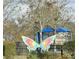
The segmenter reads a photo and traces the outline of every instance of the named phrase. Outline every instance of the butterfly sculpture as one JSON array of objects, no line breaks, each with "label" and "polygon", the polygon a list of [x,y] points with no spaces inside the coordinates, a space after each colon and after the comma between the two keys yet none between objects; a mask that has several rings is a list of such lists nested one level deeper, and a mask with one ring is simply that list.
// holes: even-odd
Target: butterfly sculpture
[{"label": "butterfly sculpture", "polygon": [[54,36],[51,36],[47,38],[39,44],[32,39],[25,36],[22,36],[23,41],[27,46],[28,51],[29,49],[29,53],[30,51],[34,51],[38,48],[42,48],[40,49],[44,51],[48,51],[48,49],[49,49],[51,44],[53,44],[55,39],[56,39],[56,35],[52,35]]}]

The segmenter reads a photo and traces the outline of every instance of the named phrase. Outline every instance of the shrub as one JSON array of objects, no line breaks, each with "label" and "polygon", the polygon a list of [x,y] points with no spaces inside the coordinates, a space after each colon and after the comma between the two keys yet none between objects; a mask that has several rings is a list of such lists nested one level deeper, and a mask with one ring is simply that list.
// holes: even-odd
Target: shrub
[{"label": "shrub", "polygon": [[16,45],[15,47],[15,42],[9,41],[5,41],[4,43],[5,49],[4,54],[5,52],[5,58],[8,59],[13,59],[13,57],[16,53],[16,48],[15,50]]}]

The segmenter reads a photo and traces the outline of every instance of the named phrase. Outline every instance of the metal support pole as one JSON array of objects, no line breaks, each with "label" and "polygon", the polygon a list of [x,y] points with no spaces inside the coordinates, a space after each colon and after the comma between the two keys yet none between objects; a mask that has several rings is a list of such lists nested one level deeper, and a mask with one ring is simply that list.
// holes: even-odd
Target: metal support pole
[{"label": "metal support pole", "polygon": [[63,45],[61,45],[61,57],[63,57]]},{"label": "metal support pole", "polygon": [[72,32],[70,32],[71,42],[72,40]]},{"label": "metal support pole", "polygon": [[41,30],[40,35],[40,44],[42,41],[42,25],[40,20],[40,28],[41,26],[40,32]]}]

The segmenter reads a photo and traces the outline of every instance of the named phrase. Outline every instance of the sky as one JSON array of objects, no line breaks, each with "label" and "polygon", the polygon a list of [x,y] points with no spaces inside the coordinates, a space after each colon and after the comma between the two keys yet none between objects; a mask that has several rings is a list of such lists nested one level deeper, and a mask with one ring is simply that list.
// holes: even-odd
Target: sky
[{"label": "sky", "polygon": [[[72,11],[73,14],[73,17],[71,19],[73,23],[75,22],[75,0],[69,0],[69,2],[68,6],[72,8],[73,9],[73,13]],[[72,19],[73,19],[74,20],[72,20]]]},{"label": "sky", "polygon": [[71,6],[75,11],[75,0],[68,0],[70,1],[69,6]]}]

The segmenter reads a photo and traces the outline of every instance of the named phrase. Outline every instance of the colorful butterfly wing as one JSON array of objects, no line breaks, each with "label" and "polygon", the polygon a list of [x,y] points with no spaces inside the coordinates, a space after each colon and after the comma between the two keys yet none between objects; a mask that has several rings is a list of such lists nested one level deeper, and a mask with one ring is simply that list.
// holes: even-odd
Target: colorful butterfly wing
[{"label": "colorful butterfly wing", "polygon": [[31,50],[35,51],[37,47],[38,49],[39,45],[40,44],[37,44],[33,39],[23,36],[22,37],[23,41],[27,46],[29,50]]},{"label": "colorful butterfly wing", "polygon": [[44,50],[48,50],[49,49],[51,44],[53,44],[54,40],[56,39],[56,35],[52,35],[54,36],[51,36],[45,39],[40,45],[41,49]]}]

